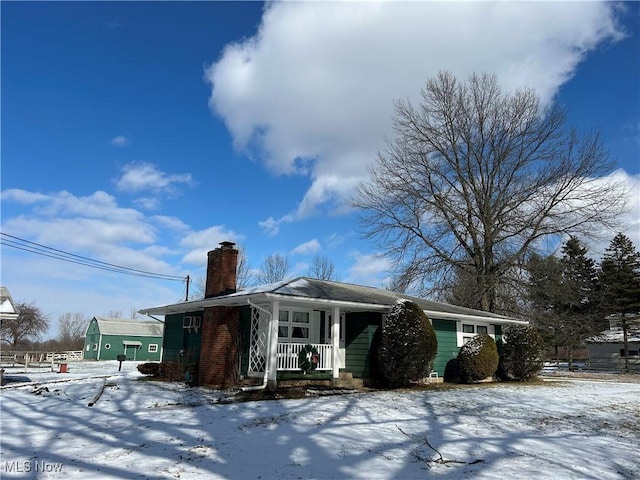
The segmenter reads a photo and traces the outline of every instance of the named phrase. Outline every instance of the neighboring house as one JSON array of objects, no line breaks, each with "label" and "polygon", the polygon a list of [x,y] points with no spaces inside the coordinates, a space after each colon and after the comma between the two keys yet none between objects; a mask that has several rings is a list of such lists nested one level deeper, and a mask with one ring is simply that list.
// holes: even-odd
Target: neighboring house
[{"label": "neighboring house", "polygon": [[85,336],[84,359],[97,360],[116,360],[118,355],[126,355],[126,360],[141,361],[160,361],[162,357],[162,347],[164,327],[163,323],[155,320],[145,321],[115,318],[108,318],[94,317],[88,324]]},{"label": "neighboring house", "polygon": [[366,286],[303,277],[235,292],[237,252],[231,242],[223,242],[219,248],[209,252],[205,298],[140,310],[144,315],[165,315],[164,361],[199,362],[199,380],[201,384],[224,386],[236,384],[242,377],[260,377],[274,389],[277,384],[277,372],[299,371],[298,354],[306,344],[311,344],[318,352],[318,370],[328,372],[336,382],[341,371],[347,371],[357,378],[370,378],[376,359],[373,351],[383,329],[386,315],[393,304],[401,297],[415,302],[425,311],[437,334],[438,350],[433,369],[442,376],[448,362],[457,357],[459,348],[476,334],[485,333],[500,341],[504,325],[523,324],[527,322],[495,314],[439,303]]},{"label": "neighboring house", "polygon": [[18,313],[16,309],[9,291],[6,287],[2,286],[0,288],[0,322],[4,320],[12,320],[18,318]]},{"label": "neighboring house", "polygon": [[[625,354],[622,328],[618,327],[613,327],[596,336],[590,338],[586,340],[589,353],[589,369],[598,371],[621,372],[625,370]],[[633,373],[640,373],[640,324],[636,323],[629,326],[627,331],[628,359],[629,371]]]}]

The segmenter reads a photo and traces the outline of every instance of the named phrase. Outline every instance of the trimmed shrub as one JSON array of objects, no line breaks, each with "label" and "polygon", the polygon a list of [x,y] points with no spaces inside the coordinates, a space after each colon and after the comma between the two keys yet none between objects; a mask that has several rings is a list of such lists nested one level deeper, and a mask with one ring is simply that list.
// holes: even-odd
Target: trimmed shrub
[{"label": "trimmed shrub", "polygon": [[458,362],[461,380],[466,383],[471,383],[479,381],[491,376],[496,372],[499,362],[499,357],[495,341],[488,334],[481,334],[476,336],[461,347],[458,356]]},{"label": "trimmed shrub", "polygon": [[408,386],[412,381],[417,381],[427,377],[430,372],[437,350],[437,340],[435,332],[427,317],[419,306],[412,302],[405,300],[400,300],[389,310],[378,351],[378,367],[383,381],[388,385],[394,387]]},{"label": "trimmed shrub", "polygon": [[137,366],[137,368],[141,374],[145,375],[158,376],[159,376],[160,372],[160,364],[158,363],[142,363]]},{"label": "trimmed shrub", "polygon": [[498,371],[500,378],[505,380],[526,381],[531,379],[537,376],[543,368],[544,354],[545,347],[542,338],[535,328],[525,325],[513,325],[505,328],[503,332],[503,343],[501,347],[500,360]]}]

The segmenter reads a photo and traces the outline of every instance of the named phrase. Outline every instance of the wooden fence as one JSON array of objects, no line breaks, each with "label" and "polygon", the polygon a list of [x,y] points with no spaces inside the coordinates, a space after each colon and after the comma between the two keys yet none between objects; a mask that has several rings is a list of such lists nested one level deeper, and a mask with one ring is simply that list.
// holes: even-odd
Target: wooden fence
[{"label": "wooden fence", "polygon": [[4,351],[0,352],[0,363],[4,366],[11,366],[22,365],[27,366],[32,365],[52,364],[66,362],[83,361],[83,350],[77,351],[47,352],[23,351]]}]

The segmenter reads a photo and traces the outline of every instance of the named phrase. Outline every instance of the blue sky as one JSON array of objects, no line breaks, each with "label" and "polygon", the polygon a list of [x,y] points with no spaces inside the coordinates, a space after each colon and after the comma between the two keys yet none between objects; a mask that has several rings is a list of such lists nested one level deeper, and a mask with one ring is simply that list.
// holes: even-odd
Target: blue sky
[{"label": "blue sky", "polygon": [[[444,68],[464,78],[474,71],[495,72],[506,89],[525,85],[536,88],[544,102],[556,101],[567,108],[569,121],[581,130],[598,129],[631,192],[628,235],[640,246],[638,222],[640,215],[640,5],[590,2],[474,3],[275,2],[268,7],[256,2],[1,2],[2,159],[2,232],[86,257],[151,272],[196,277],[203,275],[207,252],[223,240],[237,241],[245,249],[250,266],[257,269],[265,257],[276,252],[288,256],[294,276],[306,274],[314,253],[331,258],[343,281],[379,286],[386,283],[392,265],[358,234],[356,215],[346,207],[350,193],[365,174],[384,138],[389,136],[393,99],[417,99],[425,80]],[[173,302],[184,296],[184,283],[120,275],[59,261],[2,246],[2,280],[17,301],[35,302],[50,318],[54,331],[59,314],[80,311],[89,317]]]}]

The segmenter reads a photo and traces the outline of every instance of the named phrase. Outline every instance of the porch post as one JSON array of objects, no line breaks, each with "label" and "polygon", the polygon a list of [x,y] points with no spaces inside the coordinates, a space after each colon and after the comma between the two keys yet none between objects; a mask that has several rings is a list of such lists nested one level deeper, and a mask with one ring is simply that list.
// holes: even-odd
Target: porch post
[{"label": "porch post", "polygon": [[279,301],[275,300],[272,304],[272,312],[269,321],[269,333],[268,337],[269,341],[267,351],[267,389],[274,391],[277,389],[277,356],[278,334],[279,310]]},{"label": "porch post", "polygon": [[333,383],[337,383],[339,376],[339,365],[340,361],[339,350],[340,341],[339,343],[340,331],[340,308],[336,306],[333,308],[331,328],[332,354],[332,375]]}]

